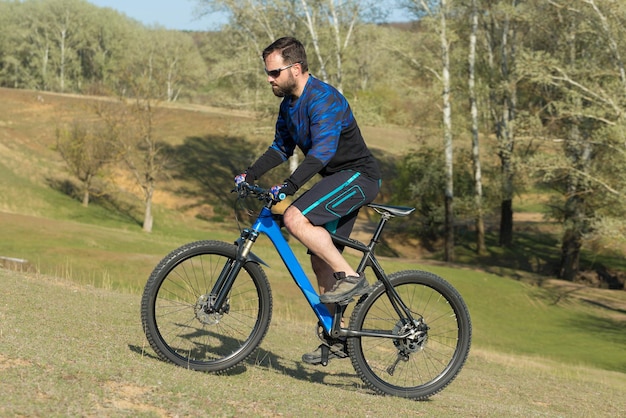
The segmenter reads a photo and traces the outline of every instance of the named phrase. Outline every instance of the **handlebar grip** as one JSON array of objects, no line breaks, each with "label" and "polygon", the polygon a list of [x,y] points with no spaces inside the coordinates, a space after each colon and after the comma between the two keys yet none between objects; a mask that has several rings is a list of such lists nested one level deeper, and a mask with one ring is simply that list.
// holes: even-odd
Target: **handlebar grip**
[{"label": "handlebar grip", "polygon": [[279,201],[282,201],[286,199],[287,195],[284,193],[280,193],[278,196]]}]

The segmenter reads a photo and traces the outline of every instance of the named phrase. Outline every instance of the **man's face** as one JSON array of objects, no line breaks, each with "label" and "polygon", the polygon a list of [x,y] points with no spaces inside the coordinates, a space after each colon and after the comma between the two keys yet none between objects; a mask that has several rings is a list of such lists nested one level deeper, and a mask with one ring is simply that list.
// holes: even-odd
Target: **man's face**
[{"label": "man's face", "polygon": [[292,72],[293,67],[286,64],[278,51],[268,55],[265,61],[265,69],[268,76],[268,81],[271,85],[273,93],[278,97],[282,97],[293,94],[296,88],[296,82]]}]

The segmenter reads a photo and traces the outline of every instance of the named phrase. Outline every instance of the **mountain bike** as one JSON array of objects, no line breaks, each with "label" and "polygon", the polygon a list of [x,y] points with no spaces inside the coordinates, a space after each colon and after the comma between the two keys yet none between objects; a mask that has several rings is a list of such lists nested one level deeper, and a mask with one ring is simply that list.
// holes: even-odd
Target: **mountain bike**
[{"label": "mountain bike", "polygon": [[[333,236],[333,241],[364,254],[356,270],[359,274],[369,267],[377,280],[354,304],[347,328],[341,323],[349,301],[336,305],[333,313],[323,304],[281,230],[281,216],[271,212],[275,202],[269,190],[242,182],[237,188],[237,202],[258,198],[261,208],[252,225],[244,229],[234,243],[210,240],[189,243],[171,252],[155,268],[146,283],[141,302],[141,318],[144,331],[150,345],[161,359],[192,370],[211,372],[221,372],[234,367],[248,358],[260,344],[269,327],[273,302],[269,281],[263,269],[268,265],[251,251],[261,233],[269,238],[318,320],[324,340],[346,338],[348,355],[356,372],[366,385],[378,394],[424,400],[445,388],[459,373],[470,351],[472,327],[468,308],[457,290],[441,277],[427,271],[409,270],[386,274],[374,253],[386,224],[390,219],[407,216],[415,209],[371,203],[367,205],[381,216],[368,245],[351,238]],[[328,345],[322,345],[322,365],[328,364]]]}]

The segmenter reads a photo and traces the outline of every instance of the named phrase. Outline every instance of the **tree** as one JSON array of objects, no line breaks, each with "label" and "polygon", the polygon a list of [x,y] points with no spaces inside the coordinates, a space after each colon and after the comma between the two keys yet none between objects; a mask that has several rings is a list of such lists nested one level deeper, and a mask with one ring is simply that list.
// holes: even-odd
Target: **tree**
[{"label": "tree", "polygon": [[249,43],[257,58],[261,57],[262,50],[266,44],[273,42],[278,36],[275,32],[275,28],[281,28],[291,33],[295,32],[293,26],[285,28],[285,22],[290,22],[290,16],[285,16],[285,12],[290,6],[290,1],[267,2],[254,0],[197,0],[199,15],[205,15],[218,11],[227,12],[229,16],[229,27],[236,29],[241,39]]},{"label": "tree", "polygon": [[157,83],[156,90],[157,97],[168,102],[176,102],[184,88],[199,85],[203,79],[206,72],[206,66],[199,54],[193,40],[188,34],[164,29],[153,29],[149,34],[149,45],[147,49],[150,56],[146,61],[150,67],[150,76]]},{"label": "tree", "polygon": [[447,17],[450,9],[450,0],[439,0],[435,2],[424,0],[411,0],[409,7],[417,16],[424,14],[438,23],[433,26],[439,37],[440,59],[440,71],[433,70],[441,84],[442,92],[441,98],[442,102],[443,148],[445,164],[445,186],[443,192],[445,203],[445,230],[444,259],[451,262],[455,261],[454,240],[454,163],[452,119],[450,64],[450,48]]},{"label": "tree", "polygon": [[21,87],[48,90],[50,86],[49,66],[50,68],[51,51],[53,46],[47,22],[47,18],[45,18],[42,8],[32,2],[24,3],[22,7],[17,7],[15,11],[21,25],[17,30],[14,42],[16,59],[20,64],[24,72],[21,76],[18,83]]},{"label": "tree", "polygon": [[133,87],[134,98],[129,101],[123,101],[123,105],[129,109],[124,113],[128,116],[125,132],[118,136],[118,142],[122,150],[121,157],[142,193],[144,206],[144,214],[142,228],[145,232],[151,232],[154,220],[152,206],[154,194],[158,181],[165,169],[167,160],[165,151],[167,147],[164,143],[158,140],[154,125],[154,120],[158,102],[153,98],[149,80],[143,78],[135,81]]},{"label": "tree", "polygon": [[137,124],[132,137],[127,137],[123,158],[143,193],[144,201],[144,218],[142,227],[145,232],[151,232],[153,225],[152,203],[158,179],[165,167],[167,161],[163,152],[165,146],[155,138],[154,124],[155,104],[151,98],[144,98],[137,96],[131,108],[133,113],[134,119]]},{"label": "tree", "polygon": [[83,37],[86,39],[78,53],[81,67],[81,77],[85,85],[80,89],[90,93],[115,95],[116,88],[119,84],[119,79],[124,70],[127,54],[134,50],[133,45],[137,42],[143,41],[143,37],[138,35],[146,31],[139,24],[121,15],[112,9],[104,8],[91,12],[91,18],[88,25],[83,26]]},{"label": "tree", "polygon": [[3,86],[17,87],[19,84],[19,74],[22,70],[19,60],[15,53],[14,49],[15,43],[14,39],[18,30],[17,22],[12,19],[15,14],[16,4],[7,2],[0,2],[0,85]]},{"label": "tree", "polygon": [[[368,2],[333,0],[320,1],[310,0],[300,0],[302,11],[302,20],[309,34],[315,54],[318,60],[323,81],[329,82],[329,77],[326,67],[326,62],[330,59],[329,55],[333,54],[335,63],[334,86],[343,93],[343,56],[350,44],[357,25],[362,22],[362,15],[364,10],[377,10],[376,3]],[[330,31],[328,37],[330,41],[327,48],[328,52],[324,54],[320,45],[320,32],[325,31],[326,27]]]},{"label": "tree", "polygon": [[561,27],[562,31],[551,31],[549,41],[540,41],[548,33],[534,33],[539,40],[534,51],[524,54],[523,74],[537,96],[534,100],[540,104],[536,116],[542,121],[545,135],[563,145],[560,152],[546,153],[536,156],[533,166],[546,184],[552,185],[560,194],[560,199],[552,201],[553,215],[563,223],[560,264],[557,275],[566,280],[573,280],[581,269],[580,256],[584,243],[599,236],[616,235],[623,227],[623,218],[626,214],[622,198],[626,192],[626,121],[624,117],[626,110],[626,84],[620,52],[626,40],[617,36],[611,27],[621,27],[626,17],[626,9],[613,7],[613,3],[590,0],[579,0],[574,7],[568,3],[551,2],[535,18],[543,21],[542,28]]},{"label": "tree", "polygon": [[[441,144],[435,147],[424,144],[419,150],[410,152],[403,156],[399,161],[396,168],[396,174],[391,181],[394,190],[392,201],[416,207],[418,216],[414,222],[403,223],[401,227],[404,233],[408,233],[412,236],[418,236],[425,247],[432,251],[441,239],[446,220],[446,207],[445,196],[441,191],[445,189],[447,181],[447,171],[444,161],[441,157],[443,148]],[[455,157],[455,164],[454,181],[456,193],[459,197],[455,198],[455,211],[459,214],[459,218],[468,218],[474,212],[472,194],[472,190],[474,186],[471,169],[467,155],[457,153]]]},{"label": "tree", "polygon": [[114,161],[116,153],[116,148],[109,131],[104,125],[92,125],[76,120],[66,128],[58,128],[56,132],[56,149],[63,159],[70,173],[81,182],[82,200],[82,206],[88,207],[91,195],[96,191],[94,187],[94,180],[101,175],[105,166]]},{"label": "tree", "polygon": [[[85,47],[87,40],[85,36],[87,27],[91,24],[91,11],[94,7],[81,0],[50,0],[40,5],[34,2],[36,12],[33,18],[35,32],[40,39],[40,43],[45,46],[46,53],[44,54],[46,62],[50,64],[55,77],[55,88],[62,92],[66,90],[66,82],[73,82],[78,85],[81,80],[81,70],[79,52]],[[44,75],[48,82],[52,81],[47,76],[47,70],[44,66]]]},{"label": "tree", "polygon": [[132,99],[126,99],[122,98],[117,102],[107,104],[101,103],[97,110],[99,116],[107,126],[115,146],[119,151],[119,157],[141,192],[144,210],[142,228],[146,232],[152,232],[154,220],[152,208],[154,194],[157,188],[158,182],[162,177],[166,167],[168,146],[158,139],[154,126],[154,120],[157,109],[157,101],[144,93],[141,89],[146,87],[137,82],[135,93],[137,95]]},{"label": "tree", "polygon": [[141,193],[144,208],[142,228],[145,232],[152,232],[154,220],[152,208],[154,194],[157,188],[158,181],[162,178],[167,162],[166,151],[169,147],[159,139],[154,127],[154,122],[159,100],[154,98],[158,93],[157,84],[150,76],[150,66],[137,63],[138,67],[129,67],[126,77],[122,77],[123,84],[131,94],[129,98],[120,97],[117,102],[98,102],[96,112],[106,125],[119,151],[119,158],[134,180]]},{"label": "tree", "polygon": [[480,155],[478,110],[477,95],[475,83],[476,75],[476,61],[477,39],[479,17],[478,0],[471,0],[470,9],[470,38],[468,58],[468,88],[470,104],[472,144],[472,160],[474,171],[475,197],[475,206],[476,250],[478,254],[482,254],[486,252],[485,237],[485,229],[483,215],[483,208],[482,175]]},{"label": "tree", "polygon": [[49,4],[54,18],[51,28],[51,33],[56,45],[56,59],[58,82],[60,91],[65,92],[66,72],[69,72],[71,66],[76,65],[76,46],[74,45],[78,40],[79,30],[76,26],[80,24],[81,20],[74,13],[75,9],[71,10],[66,0],[61,0]]},{"label": "tree", "polygon": [[493,125],[498,144],[498,156],[500,160],[501,181],[500,230],[499,243],[503,246],[511,246],[513,237],[513,206],[515,171],[514,159],[515,141],[515,124],[518,112],[518,102],[516,65],[517,53],[519,46],[518,30],[522,22],[519,0],[506,1],[492,0],[482,2],[484,9],[482,22],[485,41],[487,60],[487,81],[489,86],[490,110]]}]

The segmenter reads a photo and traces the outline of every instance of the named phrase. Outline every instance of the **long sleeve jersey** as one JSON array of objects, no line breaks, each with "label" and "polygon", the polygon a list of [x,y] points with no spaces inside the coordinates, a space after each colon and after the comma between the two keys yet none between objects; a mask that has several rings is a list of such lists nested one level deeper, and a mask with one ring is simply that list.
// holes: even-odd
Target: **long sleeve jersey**
[{"label": "long sleeve jersey", "polygon": [[357,171],[373,179],[380,179],[381,175],[378,165],[365,143],[355,118],[345,97],[330,85],[310,76],[300,97],[286,96],[281,103],[277,121],[274,141],[267,152],[247,171],[257,178],[270,169],[285,161],[292,156],[297,146],[304,153],[305,159],[286,181],[297,190],[316,174],[327,176],[343,170],[352,170]]}]

